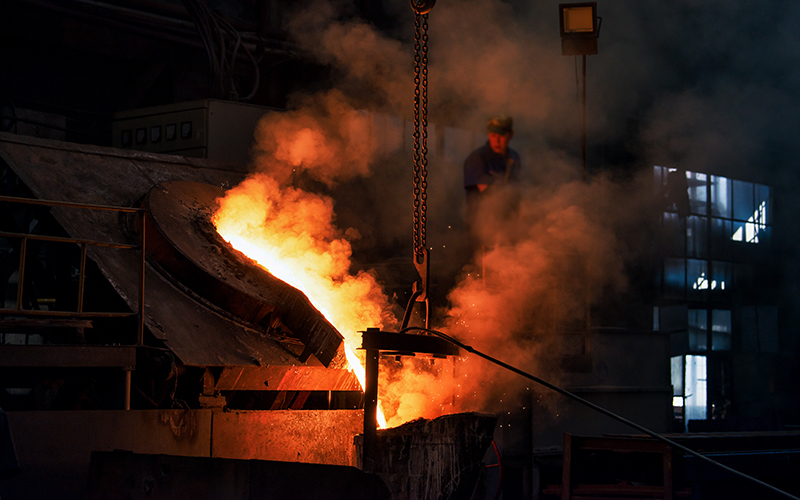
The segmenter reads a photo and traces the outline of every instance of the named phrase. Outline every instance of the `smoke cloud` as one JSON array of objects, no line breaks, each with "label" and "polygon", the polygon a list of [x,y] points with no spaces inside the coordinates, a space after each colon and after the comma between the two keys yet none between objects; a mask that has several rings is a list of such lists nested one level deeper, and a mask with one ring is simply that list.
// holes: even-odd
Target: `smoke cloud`
[{"label": "smoke cloud", "polygon": [[[627,286],[621,246],[614,233],[621,187],[602,178],[589,185],[576,181],[581,172],[569,153],[546,145],[541,131],[547,126],[550,138],[574,134],[577,123],[574,96],[564,81],[569,81],[571,66],[560,59],[557,43],[519,23],[511,6],[497,0],[446,2],[430,16],[430,121],[481,132],[486,116],[502,111],[514,115],[528,180],[536,181],[514,193],[498,190],[488,195],[486,210],[476,227],[483,247],[480,258],[464,269],[448,297],[449,306],[439,313],[442,329],[496,356],[534,372],[546,367],[547,355],[564,343],[554,332],[580,324],[598,294],[621,292]],[[362,21],[344,20],[331,2],[315,2],[292,19],[288,26],[295,39],[322,62],[335,67],[335,88],[312,96],[295,95],[290,111],[268,115],[258,127],[256,167],[288,183],[299,171],[328,185],[358,186],[358,178],[369,177],[360,187],[380,194],[380,200],[361,192],[371,205],[353,209],[352,191],[343,203],[356,218],[369,219],[371,227],[394,227],[398,233],[410,234],[410,223],[397,224],[397,208],[410,207],[410,178],[405,191],[398,188],[399,172],[410,171],[408,157],[387,159],[368,135],[370,125],[358,110],[364,108],[406,118],[411,115],[412,78],[410,22],[400,29],[404,42],[389,38]],[[518,380],[472,357],[454,362],[384,362],[380,386],[389,425],[457,410],[485,409],[496,391],[512,393]],[[438,197],[431,197],[431,212],[449,221],[462,218],[461,159],[435,158],[431,186],[440,189]],[[369,238],[372,243],[392,242],[391,238]],[[456,231],[454,237],[467,241],[467,233]],[[447,206],[438,200],[458,201]]]},{"label": "smoke cloud", "polygon": [[[621,144],[647,164],[671,162],[673,167],[714,169],[723,175],[746,177],[760,157],[773,158],[793,149],[797,126],[791,115],[800,72],[793,28],[800,17],[800,8],[787,0],[768,8],[753,0],[726,2],[702,2],[683,0],[676,2],[608,2],[597,6],[602,20],[598,54],[587,57],[588,142],[592,144]],[[577,156],[579,59],[560,55],[556,1],[529,2],[490,0],[452,0],[438,4],[429,16],[430,102],[431,122],[480,132],[487,116],[502,112],[514,116],[517,126],[516,147],[537,157],[541,151],[559,151],[561,143],[570,142],[567,154]],[[287,23],[293,38],[321,62],[335,67],[334,83],[354,109],[369,109],[408,118],[412,114],[413,16],[405,1],[387,2],[387,9],[396,12],[397,27],[387,36],[366,22],[346,17],[343,2],[313,1]],[[536,169],[553,169],[553,163],[545,163]]]},{"label": "smoke cloud", "polygon": [[295,173],[304,172],[316,180],[329,184],[356,176],[368,175],[373,153],[368,132],[368,123],[364,114],[359,112],[350,104],[342,93],[334,89],[314,96],[296,96],[294,108],[284,113],[269,113],[260,120],[255,132],[254,161],[256,170],[268,173],[283,183]]},{"label": "smoke cloud", "polygon": [[[432,121],[457,125],[463,128],[482,130],[487,116],[503,112],[513,115],[523,130],[531,127],[538,131],[545,120],[552,134],[572,133],[577,116],[574,106],[574,92],[565,82],[570,82],[572,66],[561,59],[558,43],[549,33],[532,30],[526,21],[517,18],[513,6],[498,0],[463,0],[441,3],[429,16],[429,104]],[[403,41],[387,37],[362,20],[341,20],[341,12],[330,2],[321,0],[313,2],[292,19],[288,26],[295,39],[322,62],[333,65],[338,72],[337,88],[347,89],[353,100],[372,109],[408,118],[412,115],[413,49],[413,15],[405,1],[397,19],[401,21],[396,33]]]},{"label": "smoke cloud", "polygon": [[[609,2],[598,5],[603,21],[598,55],[587,58],[588,136],[592,181],[579,183],[579,59],[561,56],[556,1],[507,3],[499,0],[442,0],[429,15],[429,120],[438,135],[431,141],[435,150],[444,125],[482,134],[487,116],[502,112],[514,116],[516,133],[511,145],[521,153],[525,183],[514,193],[496,189],[476,227],[481,250],[459,274],[435,325],[479,348],[534,373],[552,368],[550,353],[569,348],[569,337],[553,333],[580,329],[588,308],[627,291],[631,268],[647,260],[657,242],[649,227],[658,209],[648,177],[653,164],[750,179],[757,164],[772,172],[772,179],[797,181],[797,175],[774,166],[794,153],[793,94],[800,74],[793,28],[800,9],[789,1],[769,11],[753,0],[730,2]],[[348,15],[342,3],[317,0],[296,13],[286,25],[294,40],[320,62],[333,67],[332,89],[316,95],[294,95],[288,112],[269,114],[259,125],[255,155],[257,169],[288,184],[299,172],[338,190],[336,205],[348,214],[339,221],[357,227],[365,244],[396,248],[411,226],[401,215],[410,212],[411,172],[407,149],[390,158],[376,144],[363,108],[409,120],[413,111],[413,16],[404,0],[386,4],[399,22],[389,33]],[[385,364],[381,384],[392,423],[454,409],[483,409],[494,396],[486,384],[507,388],[512,380],[481,361],[469,358],[455,362]],[[463,199],[460,159],[440,156],[431,161],[429,241],[463,241]],[[638,173],[621,179],[597,173],[617,167]]]}]

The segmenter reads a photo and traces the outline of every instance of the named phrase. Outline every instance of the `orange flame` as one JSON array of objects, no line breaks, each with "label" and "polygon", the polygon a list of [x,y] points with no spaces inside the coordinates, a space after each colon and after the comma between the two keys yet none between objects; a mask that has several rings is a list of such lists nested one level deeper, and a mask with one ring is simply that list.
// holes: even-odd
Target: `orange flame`
[{"label": "orange flame", "polygon": [[[349,242],[340,237],[333,224],[333,202],[329,199],[291,187],[281,188],[275,180],[264,174],[255,174],[227,192],[219,201],[220,207],[211,219],[220,235],[234,247],[262,266],[275,276],[303,292],[313,304],[344,336],[346,358],[363,389],[365,385],[365,369],[355,351],[360,342],[359,332],[369,327],[383,327],[382,311],[386,310],[387,299],[371,274],[361,272],[354,276],[349,273],[351,250]],[[386,421],[379,406],[378,423],[381,428],[386,428]]]}]

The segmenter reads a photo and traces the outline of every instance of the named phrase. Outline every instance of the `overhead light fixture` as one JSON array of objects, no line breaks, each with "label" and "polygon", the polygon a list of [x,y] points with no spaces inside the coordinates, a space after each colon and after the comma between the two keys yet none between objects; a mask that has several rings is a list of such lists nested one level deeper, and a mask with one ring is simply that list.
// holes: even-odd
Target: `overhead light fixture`
[{"label": "overhead light fixture", "polygon": [[[581,150],[583,170],[583,178],[585,182],[587,176],[586,153],[586,56],[598,54],[598,46],[597,42],[601,22],[598,23],[597,2],[559,4],[560,33],[562,42],[562,56],[582,56],[582,88],[581,111]],[[577,59],[576,61],[576,74],[577,72]]]},{"label": "overhead light fixture", "polygon": [[579,3],[559,4],[560,31],[562,42],[562,55],[593,55],[598,53],[597,39],[599,34],[599,26],[597,20],[597,2],[592,2]]}]

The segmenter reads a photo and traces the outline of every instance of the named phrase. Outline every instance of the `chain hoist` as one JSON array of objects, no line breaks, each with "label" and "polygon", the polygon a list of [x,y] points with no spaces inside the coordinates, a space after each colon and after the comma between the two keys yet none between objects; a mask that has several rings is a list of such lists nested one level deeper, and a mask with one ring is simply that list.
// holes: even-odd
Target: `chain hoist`
[{"label": "chain hoist", "polygon": [[426,311],[426,328],[429,320],[428,295],[429,254],[426,244],[427,178],[427,128],[428,40],[428,14],[435,4],[435,0],[409,0],[415,15],[414,96],[414,167],[413,260],[420,277],[414,284],[413,295],[407,308],[402,327],[407,325],[414,302],[424,302]]}]

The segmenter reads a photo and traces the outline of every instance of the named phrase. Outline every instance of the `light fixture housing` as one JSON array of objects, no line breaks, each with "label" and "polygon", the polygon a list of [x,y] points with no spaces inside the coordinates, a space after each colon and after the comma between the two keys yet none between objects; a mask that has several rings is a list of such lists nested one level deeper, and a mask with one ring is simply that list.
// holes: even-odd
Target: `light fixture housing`
[{"label": "light fixture housing", "polygon": [[584,2],[582,3],[573,3],[559,4],[560,33],[562,41],[562,55],[592,55],[597,54],[597,41],[599,33],[597,19],[597,2]]}]

